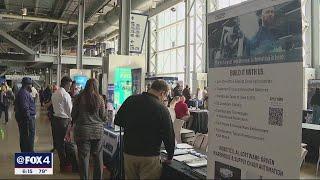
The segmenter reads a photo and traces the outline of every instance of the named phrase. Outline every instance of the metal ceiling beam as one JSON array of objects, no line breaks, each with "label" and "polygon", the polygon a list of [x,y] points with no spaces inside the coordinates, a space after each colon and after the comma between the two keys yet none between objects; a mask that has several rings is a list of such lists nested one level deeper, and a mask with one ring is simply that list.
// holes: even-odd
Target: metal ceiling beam
[{"label": "metal ceiling beam", "polygon": [[[108,6],[111,1],[112,0],[101,0],[103,1],[99,0],[101,1],[94,1],[94,5],[90,7],[93,7],[91,8],[86,12],[85,21],[85,22],[89,21],[92,17],[94,15],[100,10],[106,6]],[[72,29],[73,33],[71,36],[73,39],[77,34],[77,28]]]},{"label": "metal ceiling beam", "polygon": [[35,15],[37,15],[39,10],[39,4],[40,0],[35,0],[35,10],[34,8]]},{"label": "metal ceiling beam", "polygon": [[[47,18],[38,17],[30,16],[25,16],[9,14],[0,14],[0,17],[13,19],[28,20],[38,22],[46,22],[50,23],[65,24],[76,25],[79,23],[75,21],[70,21],[57,19]],[[93,25],[93,23],[85,23],[85,25]]]},{"label": "metal ceiling beam", "polygon": [[[184,0],[167,0],[157,5],[157,7],[156,8],[149,11],[150,12],[144,12],[146,13],[150,16],[149,17],[153,16],[173,6],[183,1]],[[119,31],[117,30],[115,30],[102,37],[97,38],[100,42],[105,40],[109,40],[113,38],[118,35],[119,35]]]},{"label": "metal ceiling beam", "polygon": [[9,2],[11,0],[5,0],[5,3],[7,11],[11,10],[10,9]]},{"label": "metal ceiling beam", "polygon": [[110,0],[95,0],[97,1],[93,1],[93,5],[91,5],[91,7],[86,14],[85,18],[85,22],[86,22],[91,19],[93,15],[94,15],[107,5],[112,1]]},{"label": "metal ceiling beam", "polygon": [[[108,31],[110,27],[117,23],[119,21],[119,17],[120,11],[119,7],[116,7],[105,15],[98,16],[100,17],[98,18],[102,20],[102,22],[98,22],[91,26],[85,29],[85,40],[92,39],[102,35],[104,32]],[[150,14],[155,14],[164,10],[178,3],[184,1],[182,0],[165,0],[157,6],[155,10],[150,11],[149,15]],[[132,10],[135,10],[142,6],[146,5],[144,4],[152,3],[153,0],[133,0],[132,3]],[[148,14],[149,9],[145,10]]]},{"label": "metal ceiling beam", "polygon": [[[35,0],[35,1],[34,5],[35,3],[34,14],[37,16],[39,8],[39,4],[40,0]],[[30,28],[31,24],[32,23],[28,23],[23,30],[26,31]]]},{"label": "metal ceiling beam", "polygon": [[153,16],[173,6],[183,1],[184,0],[165,0],[165,1],[158,5],[157,5],[155,9],[153,9],[148,13],[149,17]]},{"label": "metal ceiling beam", "polygon": [[[65,0],[61,6],[61,7],[56,14],[54,14],[56,17],[60,19],[64,14],[65,10],[69,9],[69,8],[73,2],[73,0]],[[55,24],[53,30],[53,34],[55,34],[55,33],[58,29],[58,24]],[[70,19],[69,17],[67,21],[71,20]],[[56,8],[55,10],[52,12],[55,12]]]},{"label": "metal ceiling beam", "polygon": [[0,64],[4,63],[1,61],[15,61],[26,62],[30,62],[34,61],[35,55],[19,54],[18,54],[0,53]]},{"label": "metal ceiling beam", "polygon": [[14,45],[21,49],[28,54],[37,54],[34,51],[21,42],[14,38],[10,35],[4,31],[2,30],[0,30],[0,35],[8,41]]}]

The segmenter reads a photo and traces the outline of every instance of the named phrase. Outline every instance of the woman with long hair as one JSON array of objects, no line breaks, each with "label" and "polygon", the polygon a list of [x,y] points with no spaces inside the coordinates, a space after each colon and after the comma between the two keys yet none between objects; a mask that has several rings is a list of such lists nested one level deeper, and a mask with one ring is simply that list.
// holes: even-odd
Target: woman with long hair
[{"label": "woman with long hair", "polygon": [[103,98],[99,95],[98,90],[97,79],[89,79],[86,84],[85,88],[76,98],[74,102],[74,106],[72,110],[72,117],[74,125],[74,135],[75,141],[77,145],[78,151],[78,156],[80,169],[79,170],[81,179],[89,179],[89,167],[90,151],[93,157],[94,165],[93,179],[102,179],[103,171],[103,157],[102,144],[103,130],[105,119],[106,121],[105,104]]}]

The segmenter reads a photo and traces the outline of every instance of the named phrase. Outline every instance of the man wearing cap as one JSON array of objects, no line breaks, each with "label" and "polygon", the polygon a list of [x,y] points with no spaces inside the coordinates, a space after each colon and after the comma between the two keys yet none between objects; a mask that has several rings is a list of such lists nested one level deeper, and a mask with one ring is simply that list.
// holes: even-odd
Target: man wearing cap
[{"label": "man wearing cap", "polygon": [[36,109],[34,100],[30,94],[32,85],[32,80],[28,77],[24,77],[22,80],[22,87],[17,94],[17,96],[15,102],[15,116],[19,127],[20,141],[20,146],[21,152],[34,152],[34,148],[35,126],[35,121]]}]

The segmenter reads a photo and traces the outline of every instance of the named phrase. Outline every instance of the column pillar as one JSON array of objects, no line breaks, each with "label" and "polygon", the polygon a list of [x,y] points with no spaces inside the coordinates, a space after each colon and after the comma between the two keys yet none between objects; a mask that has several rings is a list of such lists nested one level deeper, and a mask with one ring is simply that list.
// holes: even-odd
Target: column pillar
[{"label": "column pillar", "polygon": [[77,59],[76,63],[77,69],[82,69],[83,67],[82,57],[83,55],[83,50],[84,32],[84,27],[85,9],[85,4],[84,0],[79,0],[78,15],[78,36],[77,53]]},{"label": "column pillar", "polygon": [[58,59],[57,68],[57,85],[60,86],[61,76],[62,66],[61,62],[62,48],[62,24],[58,24],[58,52],[57,59],[58,57],[57,61]]},{"label": "column pillar", "polygon": [[190,30],[190,21],[189,14],[190,4],[189,0],[185,0],[185,69],[184,67],[185,71],[184,84],[186,84],[190,85],[190,34],[189,36]]},{"label": "column pillar", "polygon": [[119,28],[120,34],[120,41],[119,46],[120,46],[119,50],[121,55],[129,55],[129,34],[130,22],[131,4],[131,0],[122,0],[121,3],[121,7],[120,26],[120,30]]}]

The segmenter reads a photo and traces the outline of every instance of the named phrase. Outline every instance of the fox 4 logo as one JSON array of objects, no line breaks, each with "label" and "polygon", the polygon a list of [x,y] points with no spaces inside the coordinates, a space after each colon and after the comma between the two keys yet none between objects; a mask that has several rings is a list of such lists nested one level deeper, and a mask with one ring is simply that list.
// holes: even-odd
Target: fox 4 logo
[{"label": "fox 4 logo", "polygon": [[44,164],[48,164],[52,163],[50,162],[50,158],[49,156],[45,156],[43,159],[43,156],[26,156],[25,159],[25,164],[39,164],[39,165]]}]

